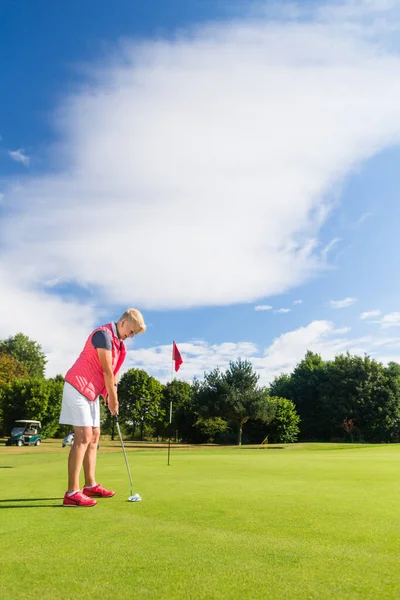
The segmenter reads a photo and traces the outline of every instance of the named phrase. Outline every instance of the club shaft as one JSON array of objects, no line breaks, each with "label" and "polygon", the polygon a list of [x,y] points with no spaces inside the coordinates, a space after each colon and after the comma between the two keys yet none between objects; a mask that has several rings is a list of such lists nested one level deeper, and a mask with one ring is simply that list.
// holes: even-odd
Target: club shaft
[{"label": "club shaft", "polygon": [[116,423],[119,436],[123,452],[126,465],[129,477],[130,482],[130,486],[131,496],[133,495],[133,483],[129,465],[126,454],[125,447],[123,441],[119,424],[118,418],[116,418]]}]

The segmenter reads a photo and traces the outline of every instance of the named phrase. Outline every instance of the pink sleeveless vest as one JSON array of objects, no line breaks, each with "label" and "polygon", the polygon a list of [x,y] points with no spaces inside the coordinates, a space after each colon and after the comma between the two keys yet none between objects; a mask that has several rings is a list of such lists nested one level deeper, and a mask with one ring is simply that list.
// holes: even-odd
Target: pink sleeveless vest
[{"label": "pink sleeveless vest", "polygon": [[71,385],[90,401],[94,401],[100,394],[104,396],[107,394],[105,386],[103,372],[98,356],[97,350],[94,347],[91,340],[94,333],[99,330],[105,330],[110,334],[112,342],[112,368],[114,375],[117,374],[126,356],[126,350],[124,342],[115,335],[113,330],[112,323],[96,328],[89,336],[79,357],[65,375],[65,381]]}]

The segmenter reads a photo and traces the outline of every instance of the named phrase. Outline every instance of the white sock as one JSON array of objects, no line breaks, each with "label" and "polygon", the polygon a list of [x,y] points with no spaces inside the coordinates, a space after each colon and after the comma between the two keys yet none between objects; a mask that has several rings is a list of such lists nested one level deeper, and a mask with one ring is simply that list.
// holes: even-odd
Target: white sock
[{"label": "white sock", "polygon": [[75,494],[81,490],[78,490],[80,489],[76,490],[72,492],[67,492],[67,496],[70,497],[74,495]]},{"label": "white sock", "polygon": [[85,488],[90,489],[98,485],[96,484],[98,483],[94,483],[94,484],[90,486],[86,485],[85,484]]}]

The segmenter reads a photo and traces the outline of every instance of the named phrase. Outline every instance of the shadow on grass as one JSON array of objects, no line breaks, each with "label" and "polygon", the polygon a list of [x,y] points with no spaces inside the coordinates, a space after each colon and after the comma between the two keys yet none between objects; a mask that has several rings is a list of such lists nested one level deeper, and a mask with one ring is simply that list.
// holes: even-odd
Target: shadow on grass
[{"label": "shadow on grass", "polygon": [[[63,498],[20,498],[16,499],[0,499],[0,509],[28,508],[62,508],[62,502]],[[54,500],[58,500],[57,504],[26,504],[29,502],[56,501]],[[10,504],[12,503],[19,503],[17,504]]]},{"label": "shadow on grass", "polygon": [[7,468],[14,468],[10,465],[5,465],[7,466],[0,466],[0,468],[6,469]]},{"label": "shadow on grass", "polygon": [[58,504],[35,504],[29,505],[31,504],[20,505],[0,506],[0,510],[5,509],[3,510],[13,509],[17,509],[38,508],[64,508],[62,504]]}]

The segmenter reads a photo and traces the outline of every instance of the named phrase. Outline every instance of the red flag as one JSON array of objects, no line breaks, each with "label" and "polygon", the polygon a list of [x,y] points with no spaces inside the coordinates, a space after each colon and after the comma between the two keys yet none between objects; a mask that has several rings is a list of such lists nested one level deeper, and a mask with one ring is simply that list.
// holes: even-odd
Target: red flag
[{"label": "red flag", "polygon": [[175,371],[177,372],[183,362],[181,355],[175,342],[174,340],[173,343],[172,360],[175,361]]}]

